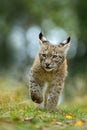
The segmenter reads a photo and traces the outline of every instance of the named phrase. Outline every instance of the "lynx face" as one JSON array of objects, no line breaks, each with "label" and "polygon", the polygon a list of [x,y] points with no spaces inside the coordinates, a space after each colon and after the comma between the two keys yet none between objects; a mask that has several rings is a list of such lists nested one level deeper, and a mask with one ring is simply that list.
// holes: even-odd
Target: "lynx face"
[{"label": "lynx face", "polygon": [[39,52],[40,62],[41,66],[47,71],[49,71],[56,70],[61,64],[64,60],[64,55],[62,51],[61,53],[61,50],[56,46],[51,45],[48,43],[46,43],[41,49],[40,54]]},{"label": "lynx face", "polygon": [[66,40],[58,45],[53,45],[48,41],[46,39],[42,34],[41,32],[39,35],[40,45],[41,43],[41,49],[39,53],[40,63],[41,67],[47,71],[57,70],[58,68],[63,62],[66,56],[67,51],[69,46],[70,41],[70,37]]}]

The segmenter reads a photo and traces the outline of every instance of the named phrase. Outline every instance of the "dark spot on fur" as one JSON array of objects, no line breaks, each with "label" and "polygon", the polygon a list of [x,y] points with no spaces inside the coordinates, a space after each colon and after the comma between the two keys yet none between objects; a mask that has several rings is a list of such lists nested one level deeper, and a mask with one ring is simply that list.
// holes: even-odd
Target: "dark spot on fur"
[{"label": "dark spot on fur", "polygon": [[61,86],[61,83],[59,83],[59,86]]}]

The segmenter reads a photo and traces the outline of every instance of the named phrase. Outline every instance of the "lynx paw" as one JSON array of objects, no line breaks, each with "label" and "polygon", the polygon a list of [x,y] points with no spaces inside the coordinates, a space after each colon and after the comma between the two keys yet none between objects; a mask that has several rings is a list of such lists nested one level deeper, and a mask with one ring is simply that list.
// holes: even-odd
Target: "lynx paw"
[{"label": "lynx paw", "polygon": [[38,96],[34,94],[33,95],[32,93],[31,98],[35,103],[40,103],[38,104],[42,103],[43,99],[43,98]]},{"label": "lynx paw", "polygon": [[39,104],[43,102],[43,98],[42,95],[39,94],[39,95],[35,93],[31,93],[31,98],[34,102]]}]

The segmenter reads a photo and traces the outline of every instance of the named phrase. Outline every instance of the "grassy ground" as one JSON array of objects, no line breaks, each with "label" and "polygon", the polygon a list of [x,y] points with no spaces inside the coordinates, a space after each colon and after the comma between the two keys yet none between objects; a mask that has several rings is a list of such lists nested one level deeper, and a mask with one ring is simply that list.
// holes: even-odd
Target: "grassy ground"
[{"label": "grassy ground", "polygon": [[58,113],[53,112],[49,113],[50,112],[37,110],[35,108],[35,104],[28,100],[28,88],[19,83],[15,83],[14,81],[11,81],[0,79],[0,130],[39,130],[54,130],[52,129],[59,130],[77,130],[81,129],[86,130],[87,128],[87,105],[77,105],[75,102],[62,104],[59,107],[61,111]]}]

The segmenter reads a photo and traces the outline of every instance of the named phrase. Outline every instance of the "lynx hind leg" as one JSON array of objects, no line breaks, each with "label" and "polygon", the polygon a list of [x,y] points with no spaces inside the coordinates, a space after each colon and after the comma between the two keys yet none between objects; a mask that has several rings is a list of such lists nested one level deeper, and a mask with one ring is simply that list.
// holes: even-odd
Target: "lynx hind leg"
[{"label": "lynx hind leg", "polygon": [[47,101],[46,109],[49,111],[55,111],[57,106],[58,99],[58,95],[53,95],[55,94],[50,93]]},{"label": "lynx hind leg", "polygon": [[31,98],[34,102],[39,104],[43,102],[43,97],[42,92],[40,86],[36,83],[35,79],[31,76],[29,80],[29,93],[31,97]]},{"label": "lynx hind leg", "polygon": [[48,96],[46,108],[48,111],[57,111],[58,110],[57,107],[59,97],[63,87],[61,86],[55,86],[52,88],[51,89]]}]

